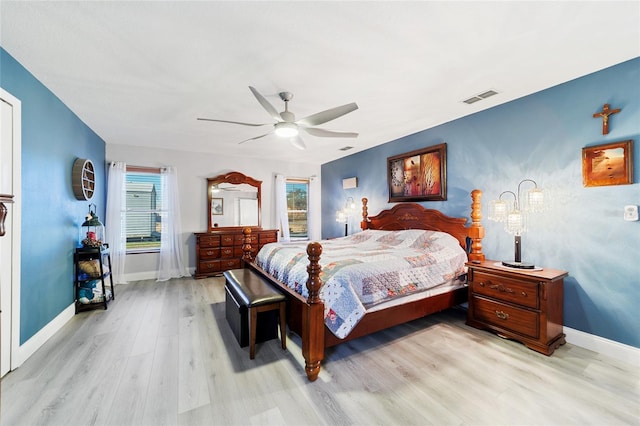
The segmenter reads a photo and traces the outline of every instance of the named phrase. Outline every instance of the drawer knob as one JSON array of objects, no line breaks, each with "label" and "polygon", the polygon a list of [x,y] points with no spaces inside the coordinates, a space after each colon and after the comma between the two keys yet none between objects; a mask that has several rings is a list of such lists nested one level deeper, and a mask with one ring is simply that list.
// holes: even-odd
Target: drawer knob
[{"label": "drawer knob", "polygon": [[523,297],[527,297],[528,296],[526,292],[522,291],[521,294]]},{"label": "drawer knob", "polygon": [[506,320],[509,318],[509,314],[506,313],[502,311],[495,311],[496,315],[499,319]]},{"label": "drawer knob", "polygon": [[481,287],[485,287],[485,283],[484,282],[480,282],[479,284]]}]

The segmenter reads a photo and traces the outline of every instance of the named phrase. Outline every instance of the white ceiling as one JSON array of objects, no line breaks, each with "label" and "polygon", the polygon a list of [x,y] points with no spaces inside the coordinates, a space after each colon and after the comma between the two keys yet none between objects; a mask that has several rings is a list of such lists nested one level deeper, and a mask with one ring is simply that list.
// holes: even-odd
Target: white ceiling
[{"label": "white ceiling", "polygon": [[[310,2],[128,1],[40,2],[0,0],[0,44],[109,144],[120,144],[279,159],[320,164],[503,103],[607,67],[640,56],[640,2],[577,1],[565,2],[399,2]],[[305,137],[307,151],[300,151],[274,135],[242,144],[237,142],[269,132],[269,127],[249,127],[195,120],[204,117],[268,124],[271,119],[247,87],[252,85],[280,111],[284,109],[277,92],[288,90],[295,95],[289,106],[298,118],[353,101],[360,109],[319,127],[360,133],[357,139]],[[469,106],[460,101],[491,88],[500,94]],[[347,145],[355,147],[349,151],[338,150]]]}]

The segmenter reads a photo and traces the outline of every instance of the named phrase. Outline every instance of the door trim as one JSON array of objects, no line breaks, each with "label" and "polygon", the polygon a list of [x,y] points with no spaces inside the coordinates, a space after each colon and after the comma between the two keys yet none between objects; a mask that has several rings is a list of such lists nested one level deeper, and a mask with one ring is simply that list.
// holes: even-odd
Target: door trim
[{"label": "door trim", "polygon": [[11,238],[12,251],[11,270],[11,291],[12,295],[11,306],[11,354],[10,371],[15,369],[25,360],[20,357],[20,322],[21,258],[21,207],[22,203],[21,190],[21,101],[0,87],[0,100],[12,106],[13,125],[12,174],[12,192],[14,199],[11,209],[11,228],[7,228],[5,238]]}]

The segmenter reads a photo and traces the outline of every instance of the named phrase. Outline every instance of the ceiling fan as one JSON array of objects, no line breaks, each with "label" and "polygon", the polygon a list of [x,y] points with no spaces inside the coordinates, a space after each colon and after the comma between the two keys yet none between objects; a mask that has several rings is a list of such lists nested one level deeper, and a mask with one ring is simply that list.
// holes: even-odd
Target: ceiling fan
[{"label": "ceiling fan", "polygon": [[356,138],[359,133],[351,132],[345,132],[328,130],[315,127],[340,117],[358,109],[357,103],[351,103],[333,108],[296,120],[294,113],[288,110],[288,102],[293,98],[293,94],[289,92],[280,92],[279,95],[285,104],[285,110],[279,113],[273,105],[253,87],[249,86],[249,88],[257,100],[275,121],[275,123],[263,123],[259,124],[217,119],[203,118],[197,118],[197,120],[227,123],[257,127],[269,125],[273,125],[273,130],[262,135],[241,141],[240,144],[246,142],[259,139],[274,133],[279,136],[289,138],[292,145],[300,149],[306,149],[306,145],[299,135],[300,130],[317,137],[327,137]]}]

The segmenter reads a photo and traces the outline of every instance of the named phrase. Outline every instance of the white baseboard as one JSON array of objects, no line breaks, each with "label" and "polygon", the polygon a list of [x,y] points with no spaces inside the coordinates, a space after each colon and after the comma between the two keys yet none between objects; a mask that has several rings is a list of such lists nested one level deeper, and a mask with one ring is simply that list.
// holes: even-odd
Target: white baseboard
[{"label": "white baseboard", "polygon": [[155,271],[146,271],[144,272],[132,273],[124,274],[124,278],[128,283],[136,281],[149,280],[156,280],[157,276],[157,272]]},{"label": "white baseboard", "polygon": [[72,303],[64,310],[28,340],[17,348],[13,355],[15,357],[12,360],[11,366],[12,370],[19,367],[58,331],[74,317],[75,313],[75,304]]},{"label": "white baseboard", "polygon": [[[124,274],[124,279],[128,282],[147,280],[157,280],[157,271],[145,271],[141,272]],[[195,272],[195,268],[186,268],[189,276],[193,276]]]},{"label": "white baseboard", "polygon": [[564,330],[567,342],[615,359],[640,368],[640,348],[627,345],[577,330],[565,326]]}]

